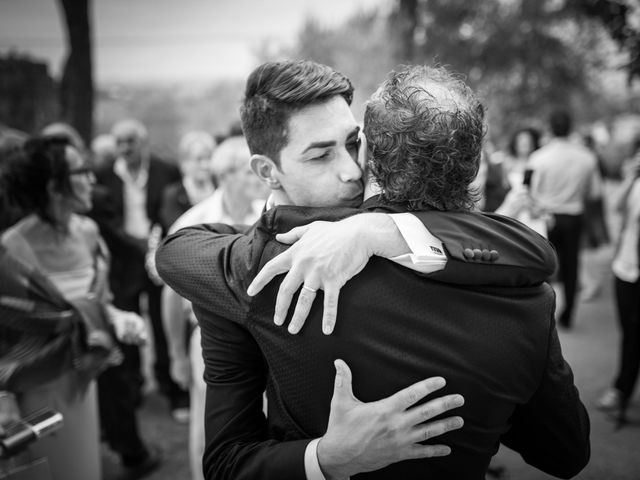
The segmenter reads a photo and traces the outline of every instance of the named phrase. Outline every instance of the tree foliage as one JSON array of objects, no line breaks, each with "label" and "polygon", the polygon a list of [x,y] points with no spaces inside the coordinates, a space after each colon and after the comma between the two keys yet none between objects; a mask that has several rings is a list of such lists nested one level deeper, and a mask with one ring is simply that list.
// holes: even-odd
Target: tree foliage
[{"label": "tree foliage", "polygon": [[[334,66],[349,76],[356,86],[355,111],[361,111],[361,101],[366,98],[394,66],[405,63],[441,63],[462,75],[485,99],[489,107],[491,130],[494,136],[507,135],[520,124],[540,123],[552,108],[563,105],[577,111],[585,122],[601,116],[606,109],[602,102],[603,80],[601,72],[627,66],[629,74],[633,75],[631,47],[637,42],[632,21],[637,0],[486,0],[475,2],[464,0],[396,0],[389,11],[360,12],[339,28],[325,28],[310,20],[300,34],[295,48],[287,52],[289,57],[308,58]],[[624,48],[621,54],[611,39]],[[621,6],[617,11],[614,4]]]},{"label": "tree foliage", "polygon": [[568,0],[567,7],[575,10],[583,15],[597,19],[605,26],[611,37],[628,55],[628,60],[624,66],[628,73],[628,77],[630,84],[636,77],[640,77],[640,2],[636,0]]},{"label": "tree foliage", "polygon": [[[426,1],[400,0],[389,21],[392,27],[409,25],[399,17],[403,15],[415,16],[418,20],[413,29],[414,48],[411,52],[403,51],[408,33],[391,31],[392,38],[397,38],[397,54],[414,62],[441,62],[466,76],[470,84],[485,97],[490,106],[491,125],[501,133],[523,123],[531,123],[546,116],[548,110],[559,105],[584,104],[594,91],[595,71],[606,63],[604,46],[606,42],[601,25],[579,15],[577,10],[560,1],[492,0],[469,2],[462,0],[432,0]],[[403,4],[410,4],[414,11],[409,11]]]}]

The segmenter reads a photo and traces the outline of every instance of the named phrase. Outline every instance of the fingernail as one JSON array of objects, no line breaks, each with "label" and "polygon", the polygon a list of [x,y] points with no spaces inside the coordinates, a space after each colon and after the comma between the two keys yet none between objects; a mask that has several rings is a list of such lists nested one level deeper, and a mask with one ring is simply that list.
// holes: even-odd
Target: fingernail
[{"label": "fingernail", "polygon": [[251,284],[247,289],[247,295],[252,296],[255,294],[253,284]]},{"label": "fingernail", "polygon": [[333,329],[333,327],[332,326],[327,324],[328,325],[323,325],[323,332],[325,335],[329,335],[332,333]]},{"label": "fingernail", "polygon": [[453,422],[455,427],[459,428],[463,426],[464,424],[464,422],[462,418],[460,417],[456,417]]},{"label": "fingernail", "polygon": [[298,331],[296,327],[292,324],[290,324],[288,328],[288,332],[291,334],[296,334]]},{"label": "fingernail", "polygon": [[455,405],[460,406],[462,406],[464,403],[464,397],[460,396],[462,395],[457,395],[454,399],[453,401]]},{"label": "fingernail", "polygon": [[279,316],[275,315],[274,318],[274,323],[278,326],[282,326],[284,322],[284,319]]},{"label": "fingernail", "polygon": [[445,379],[441,377],[437,377],[434,381],[435,385],[436,388],[440,388],[446,385],[446,383]]}]

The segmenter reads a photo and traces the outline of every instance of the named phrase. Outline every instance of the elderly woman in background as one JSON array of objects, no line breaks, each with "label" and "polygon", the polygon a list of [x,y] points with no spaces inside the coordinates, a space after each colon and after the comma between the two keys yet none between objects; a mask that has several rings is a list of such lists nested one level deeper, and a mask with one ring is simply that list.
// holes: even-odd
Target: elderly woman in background
[{"label": "elderly woman in background", "polygon": [[[157,273],[155,266],[155,252],[161,240],[175,221],[190,208],[210,196],[216,190],[211,169],[211,157],[216,145],[212,136],[203,131],[192,131],[185,134],[182,138],[179,145],[179,164],[182,176],[182,180],[166,187],[163,192],[159,214],[160,224],[153,226],[149,239],[148,251],[146,259],[146,267],[150,278],[159,285],[163,284]],[[182,412],[173,412],[178,413],[178,417],[182,417]],[[185,415],[184,420],[188,420]]]},{"label": "elderly woman in background", "polygon": [[[235,225],[250,225],[258,219],[263,208],[268,191],[251,169],[250,164],[251,153],[243,136],[236,136],[223,141],[209,161],[210,167],[218,180],[219,188],[208,198],[199,203],[180,216],[170,228],[168,233],[173,233],[182,228],[202,223],[223,223]],[[163,319],[165,326],[171,361],[171,373],[174,380],[184,388],[190,388],[191,408],[189,443],[189,455],[192,480],[203,480],[202,460],[205,446],[204,430],[205,426],[205,408],[206,386],[204,380],[204,361],[202,355],[200,331],[188,301],[180,297],[175,291],[165,285],[162,295]],[[183,337],[188,330],[192,333],[188,341]],[[187,322],[192,324],[192,329],[184,328]]]},{"label": "elderly woman in background", "polygon": [[1,243],[12,256],[42,274],[69,303],[88,306],[80,329],[86,333],[85,348],[101,347],[108,352],[103,362],[96,363],[94,368],[81,372],[77,361],[70,362],[62,373],[47,381],[23,391],[15,392],[19,411],[24,415],[44,407],[53,408],[64,415],[64,426],[56,435],[41,439],[33,445],[33,453],[47,458],[53,479],[65,480],[84,480],[101,478],[97,406],[95,378],[101,370],[119,362],[122,356],[115,342],[116,337],[125,343],[142,343],[146,337],[143,320],[135,314],[115,309],[110,303],[110,294],[107,282],[108,255],[94,221],[79,214],[87,212],[92,206],[91,194],[94,181],[93,174],[78,151],[59,139],[36,138],[28,140],[23,150],[12,155],[2,179],[11,198],[18,202],[28,215],[2,234]]},{"label": "elderly woman in background", "polygon": [[[179,165],[182,176],[181,181],[168,185],[163,191],[159,214],[159,223],[152,227],[149,237],[145,266],[150,279],[158,285],[163,285],[155,266],[155,253],[161,240],[167,233],[172,224],[185,212],[213,194],[215,186],[211,169],[211,157],[216,145],[212,136],[203,131],[192,131],[185,134],[182,138],[179,145]],[[176,389],[182,387],[178,396],[179,400],[172,407],[172,416],[178,423],[187,423],[190,417],[189,401],[186,388],[178,383]],[[170,358],[170,370],[175,368]]]},{"label": "elderly woman in background", "polygon": [[179,146],[179,165],[182,175],[181,181],[167,187],[164,191],[160,213],[161,226],[165,234],[178,217],[192,207],[211,195],[215,189],[211,167],[211,157],[215,147],[215,142],[211,135],[203,131],[192,131],[185,134],[181,139]]}]

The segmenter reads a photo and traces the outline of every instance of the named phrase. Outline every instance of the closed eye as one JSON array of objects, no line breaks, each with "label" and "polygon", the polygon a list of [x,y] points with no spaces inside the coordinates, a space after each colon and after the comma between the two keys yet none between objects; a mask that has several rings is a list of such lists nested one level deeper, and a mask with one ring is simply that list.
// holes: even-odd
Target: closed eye
[{"label": "closed eye", "polygon": [[323,154],[315,157],[312,157],[311,160],[316,161],[320,161],[325,160],[329,157],[330,153],[330,151],[325,151]]}]

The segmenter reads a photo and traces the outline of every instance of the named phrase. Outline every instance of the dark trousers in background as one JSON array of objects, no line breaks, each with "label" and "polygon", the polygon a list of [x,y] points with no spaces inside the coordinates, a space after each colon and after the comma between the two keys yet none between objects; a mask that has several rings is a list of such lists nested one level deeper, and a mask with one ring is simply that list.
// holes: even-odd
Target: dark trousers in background
[{"label": "dark trousers in background", "polygon": [[564,290],[564,311],[559,315],[558,323],[566,328],[571,326],[578,281],[580,240],[582,231],[583,219],[583,215],[576,215],[554,214],[555,221],[553,227],[549,230],[548,237],[556,250],[559,265],[558,276],[559,281],[563,284]]},{"label": "dark trousers in background", "polygon": [[[101,428],[102,434],[112,450],[117,452],[125,466],[130,466],[138,464],[146,459],[148,452],[139,433],[136,415],[136,404],[139,400],[130,384],[129,366],[124,361],[121,365],[110,367],[100,374],[97,381],[98,387],[99,409]],[[120,345],[124,353],[130,346]]]},{"label": "dark trousers in background", "polygon": [[615,278],[615,291],[617,308],[621,331],[621,343],[618,373],[614,384],[615,388],[622,393],[624,401],[630,399],[637,381],[640,368],[640,280],[634,283],[626,282]]},{"label": "dark trousers in background", "polygon": [[[108,369],[98,377],[98,393],[101,430],[104,438],[112,449],[119,454],[124,465],[131,466],[144,460],[148,453],[138,430],[136,410],[142,401],[142,388],[144,381],[141,371],[141,360],[139,346],[119,344],[124,357],[123,362],[119,365]],[[122,310],[140,313],[139,296],[114,295],[114,306]]]},{"label": "dark trousers in background", "polygon": [[[109,446],[120,455],[123,462],[126,466],[134,465],[146,458],[148,452],[139,433],[136,416],[136,410],[142,402],[142,388],[144,381],[141,369],[141,359],[139,346],[119,344],[125,358],[121,365],[110,368],[99,376],[98,381],[99,412],[102,432]],[[147,290],[149,314],[151,321],[155,352],[154,371],[160,390],[169,398],[171,409],[182,406],[188,406],[188,392],[182,390],[171,380],[169,372],[169,359],[161,316],[161,288],[149,282]],[[140,298],[142,291],[124,295],[115,289],[113,305],[125,311],[132,311],[140,314]]]},{"label": "dark trousers in background", "polygon": [[167,343],[161,311],[161,301],[162,287],[149,282],[147,289],[149,315],[152,326],[152,330],[155,354],[154,365],[154,373],[160,390],[169,400],[171,409],[189,407],[189,399],[188,392],[180,388],[173,380],[170,375],[170,360]]},{"label": "dark trousers in background", "polygon": [[[180,388],[172,379],[170,375],[170,361],[161,313],[161,296],[162,288],[147,280],[144,284],[144,290],[129,292],[126,295],[114,288],[114,306],[125,311],[132,311],[140,314],[140,298],[143,293],[147,293],[148,309],[154,345],[154,373],[160,392],[168,398],[171,409],[182,407],[188,407],[189,403],[188,392]],[[134,395],[137,399],[136,406],[141,403],[141,391],[144,381],[141,369],[140,351],[138,347],[132,346],[126,346],[123,350],[125,357],[126,372],[122,372],[127,382],[134,391]]]}]

